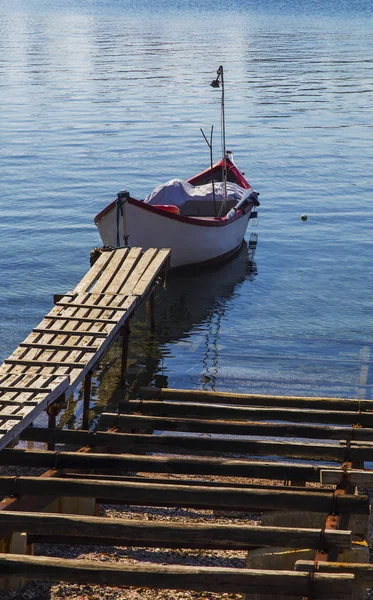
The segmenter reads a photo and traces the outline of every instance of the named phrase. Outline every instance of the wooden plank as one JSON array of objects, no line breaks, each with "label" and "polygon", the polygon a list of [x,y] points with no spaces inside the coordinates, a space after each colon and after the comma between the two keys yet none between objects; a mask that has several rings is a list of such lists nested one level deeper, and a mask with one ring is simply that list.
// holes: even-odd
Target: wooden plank
[{"label": "wooden plank", "polygon": [[119,286],[117,281],[107,287],[106,292],[108,294],[116,294],[121,293],[120,289],[123,285],[123,284],[129,277],[133,272],[140,260],[143,254],[142,248],[131,248],[120,274],[121,279]]},{"label": "wooden plank", "polygon": [[154,280],[157,276],[159,272],[162,267],[169,263],[170,259],[171,251],[170,249],[160,249],[157,254],[139,281],[134,288],[132,294],[140,296],[146,295],[149,291]]},{"label": "wooden plank", "polygon": [[84,292],[87,293],[96,280],[100,275],[103,271],[110,260],[112,256],[112,252],[108,251],[104,251],[101,255],[85,276],[82,279],[75,288],[73,292],[80,293]]},{"label": "wooden plank", "polygon": [[93,479],[82,480],[63,478],[51,479],[19,476],[15,484],[14,477],[0,476],[0,494],[4,496],[15,495],[64,496],[96,498],[100,501],[137,505],[186,507],[213,510],[230,510],[257,511],[282,509],[329,513],[333,507],[336,512],[368,515],[370,511],[368,495],[346,495],[333,496],[333,492],[314,492],[285,490],[275,486],[271,489],[251,488],[225,488],[204,486],[170,485],[165,486],[157,484],[110,481],[97,481]]},{"label": "wooden plank", "polygon": [[128,278],[124,281],[123,285],[119,288],[118,293],[125,295],[133,294],[134,289],[141,279],[146,272],[154,258],[157,254],[158,250],[154,248],[149,248],[151,249],[146,250],[132,272],[130,274]]},{"label": "wooden plank", "polygon": [[61,315],[61,314],[57,315],[50,313],[45,316],[43,320],[49,320],[56,321],[60,320],[67,321],[72,321],[85,322],[99,324],[111,324],[115,325],[118,323],[119,315],[117,319],[113,318],[114,319],[105,319],[90,317],[85,317]]},{"label": "wooden plank", "polygon": [[[27,439],[37,441],[54,441],[58,443],[74,443],[82,446],[91,444],[112,447],[118,449],[125,449],[127,453],[147,452],[176,453],[185,452],[193,454],[204,452],[213,456],[219,454],[241,454],[255,456],[280,456],[290,458],[314,460],[335,461],[342,462],[346,453],[346,448],[340,445],[332,444],[322,444],[298,442],[224,439],[207,437],[187,436],[171,436],[119,433],[96,432],[92,435],[81,431],[34,428],[27,432]],[[350,456],[357,460],[368,460],[373,459],[373,448],[369,450],[365,448],[350,448]]]},{"label": "wooden plank", "polygon": [[[59,302],[55,305],[57,306],[70,307],[79,308],[105,310],[109,310],[114,311],[114,310],[111,306],[107,306],[98,304],[84,303],[78,303],[74,302],[68,303],[63,302]],[[115,306],[115,312],[126,312],[128,309],[124,307],[119,306]]]},{"label": "wooden plank", "polygon": [[[102,481],[119,481],[137,483],[142,483],[146,482],[151,484],[172,485],[176,483],[194,487],[199,486],[205,486],[208,482],[208,487],[233,488],[237,488],[246,489],[249,484],[235,481],[234,483],[220,480],[216,481],[201,479],[178,478],[150,477],[148,474],[144,475],[140,474],[136,475],[119,475],[112,473],[93,473],[92,470],[89,474],[80,472],[78,473],[66,469],[63,475],[70,479],[77,479],[79,480],[90,479]],[[252,489],[273,489],[273,483],[250,483],[249,487]],[[310,495],[315,492],[330,492],[330,487],[321,487],[315,488],[307,487],[307,491]],[[287,485],[286,488],[289,491],[299,491],[304,492],[305,486]]]},{"label": "wooden plank", "polygon": [[363,400],[326,397],[280,396],[272,395],[246,394],[218,391],[217,392],[197,390],[191,390],[168,388],[163,388],[141,387],[140,392],[144,398],[154,398],[168,400],[176,400],[194,402],[219,404],[233,404],[243,406],[259,406],[268,407],[275,406],[279,407],[310,408],[314,409],[351,411],[368,410],[372,410],[372,402]]},{"label": "wooden plank", "polygon": [[127,248],[121,248],[114,251],[110,262],[106,267],[104,271],[96,282],[95,282],[90,291],[92,293],[106,293],[106,291],[110,286],[119,288],[122,277],[122,269],[125,268],[125,260],[129,252]]},{"label": "wooden plank", "polygon": [[[317,572],[334,574],[341,573],[349,573],[354,574],[357,584],[363,587],[373,587],[373,564],[345,562],[336,562],[318,561],[317,566]],[[298,560],[295,564],[295,570],[298,572],[314,572],[315,566],[314,561]]]},{"label": "wooden plank", "polygon": [[[111,564],[94,561],[50,557],[24,556],[9,554],[0,556],[0,577],[25,577],[33,580],[70,582],[76,584],[95,584],[125,587],[132,586],[144,588],[206,591],[246,593],[255,593],[259,589],[270,596],[278,595],[279,589],[285,595],[307,596],[309,589],[309,574],[292,571],[277,571],[183,566],[153,565],[135,565]],[[318,598],[351,599],[355,588],[353,575],[342,573],[334,575],[316,573],[311,588]]]},{"label": "wooden plank", "polygon": [[52,360],[48,361],[44,360],[38,360],[16,359],[5,359],[4,362],[6,364],[18,364],[28,366],[35,366],[58,367],[64,367],[83,368],[86,366],[86,362],[68,361],[69,360],[63,361],[56,361]]},{"label": "wooden plank", "polygon": [[337,485],[341,483],[342,479],[348,481],[351,485],[361,487],[368,488],[373,487],[373,470],[345,470],[340,468],[338,469],[322,469],[320,473],[320,481],[325,484],[332,484]]},{"label": "wooden plank", "polygon": [[130,542],[135,546],[159,545],[164,547],[178,539],[178,547],[185,548],[214,548],[244,550],[251,546],[281,546],[291,548],[319,548],[322,534],[324,547],[328,549],[342,549],[351,548],[352,540],[351,531],[326,530],[316,529],[255,526],[177,523],[173,522],[155,522],[93,517],[78,515],[53,515],[44,513],[0,511],[0,528],[10,528],[14,531],[24,531],[31,534],[45,534],[74,536],[77,544],[80,537],[110,538]]},{"label": "wooden plank", "polygon": [[81,345],[81,346],[69,344],[42,343],[34,342],[33,343],[27,342],[20,343],[20,347],[31,348],[47,349],[56,350],[71,350],[83,352],[91,352],[96,353],[100,346],[85,346]]},{"label": "wooden plank", "polygon": [[122,413],[102,413],[99,424],[100,428],[116,427],[120,429],[146,429],[187,432],[213,433],[231,435],[245,435],[278,436],[301,438],[301,437],[317,439],[341,440],[346,439],[373,440],[373,429],[312,425],[253,422],[247,421],[228,421],[208,419],[176,418],[171,417],[138,415]]},{"label": "wooden plank", "polygon": [[[85,330],[56,329],[47,328],[34,328],[32,331],[36,333],[49,334],[56,334],[72,336],[83,337],[87,337],[106,338],[110,332],[103,331]],[[89,325],[89,323],[85,321],[84,325]]]},{"label": "wooden plank", "polygon": [[[112,454],[69,452],[59,452],[57,457],[55,452],[21,450],[7,450],[0,453],[0,464],[22,466],[38,466],[48,468],[58,465],[60,469],[93,469],[100,471],[118,472],[122,471],[198,475],[213,475],[221,477],[250,478],[256,478],[274,480],[300,480],[318,482],[320,478],[320,471],[322,467],[306,464],[298,464],[282,462],[271,462],[222,458],[214,458],[162,456],[149,456],[125,454],[116,455]],[[28,439],[29,429],[21,434],[21,439]]]},{"label": "wooden plank", "polygon": [[[127,408],[133,411],[150,415],[162,415],[171,417],[200,418],[208,418],[230,420],[245,420],[252,421],[257,420],[266,421],[305,422],[305,413],[303,409],[293,408],[230,406],[189,403],[184,402],[130,401]],[[363,412],[320,410],[308,409],[306,419],[308,423],[317,423],[351,425],[358,424],[369,427],[373,427],[373,413]]]}]

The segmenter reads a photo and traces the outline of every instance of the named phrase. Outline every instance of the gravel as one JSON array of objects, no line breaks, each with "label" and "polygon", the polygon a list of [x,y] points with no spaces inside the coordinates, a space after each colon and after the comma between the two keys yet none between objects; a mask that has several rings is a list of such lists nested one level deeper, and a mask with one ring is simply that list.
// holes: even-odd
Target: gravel
[{"label": "gravel", "polygon": [[[47,545],[35,545],[35,555],[84,559],[92,561],[130,565],[148,564],[244,568],[246,563],[246,551],[214,550],[201,550],[108,546],[97,545],[87,546]],[[98,585],[82,585],[57,582],[52,584],[31,581],[20,592],[0,591],[0,600],[62,600],[66,598],[73,600],[236,600],[243,600],[244,596],[240,594],[147,589],[139,587],[133,587],[125,589]],[[106,504],[100,506],[100,515],[109,518],[119,518],[136,520],[167,521],[190,523],[241,524],[260,525],[260,516],[241,512],[201,510],[180,508],[115,505]],[[253,480],[238,478],[220,478],[226,483],[252,483],[266,485],[280,485],[283,483],[264,480]],[[373,525],[371,525],[370,537],[371,559],[373,558]],[[169,480],[182,481],[184,476],[170,475],[164,477]],[[203,481],[219,481],[219,477],[205,476]],[[367,591],[367,600],[373,600],[373,588]],[[153,474],[139,473],[145,479],[154,477]],[[188,479],[202,480],[201,476],[188,476]]]}]

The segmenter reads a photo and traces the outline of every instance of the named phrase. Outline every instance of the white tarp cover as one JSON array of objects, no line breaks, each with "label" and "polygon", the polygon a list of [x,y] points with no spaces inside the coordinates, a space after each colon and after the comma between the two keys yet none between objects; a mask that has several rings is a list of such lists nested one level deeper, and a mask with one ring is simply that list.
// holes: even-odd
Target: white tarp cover
[{"label": "white tarp cover", "polygon": [[[143,201],[153,205],[175,205],[180,207],[189,200],[208,201],[213,201],[213,189],[211,183],[199,186],[195,186],[185,181],[174,179],[155,188]],[[235,183],[227,182],[227,196],[235,199],[239,201],[246,190]],[[223,182],[214,182],[216,201],[224,200],[224,186]]]}]

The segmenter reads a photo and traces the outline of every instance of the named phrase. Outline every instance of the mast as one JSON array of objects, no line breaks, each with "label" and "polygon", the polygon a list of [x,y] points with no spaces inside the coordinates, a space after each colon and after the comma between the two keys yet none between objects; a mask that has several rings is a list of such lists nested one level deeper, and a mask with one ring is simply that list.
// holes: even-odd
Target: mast
[{"label": "mast", "polygon": [[224,72],[222,64],[217,71],[217,77],[212,81],[210,85],[215,88],[220,87],[220,80],[222,92],[221,99],[221,108],[222,130],[223,159],[223,173],[224,195],[224,203],[226,202],[227,196],[227,174],[226,151],[226,142],[225,119],[225,100],[224,77]]}]

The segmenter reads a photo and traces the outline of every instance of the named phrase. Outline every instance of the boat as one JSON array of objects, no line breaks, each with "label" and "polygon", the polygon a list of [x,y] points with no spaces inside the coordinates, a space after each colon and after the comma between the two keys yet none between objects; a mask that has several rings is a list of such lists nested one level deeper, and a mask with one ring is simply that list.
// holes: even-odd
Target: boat
[{"label": "boat", "polygon": [[212,87],[222,87],[223,158],[214,164],[212,160],[212,144],[213,126],[209,142],[202,129],[203,135],[210,149],[210,166],[198,174],[185,181],[173,179],[155,188],[144,200],[135,199],[126,189],[119,192],[116,199],[103,209],[94,219],[104,245],[115,247],[127,246],[147,248],[171,248],[171,268],[191,266],[200,266],[224,260],[238,251],[242,244],[249,220],[257,218],[258,196],[235,163],[231,152],[226,150],[225,143],[224,80],[223,67],[219,66],[217,78],[211,83]]}]

